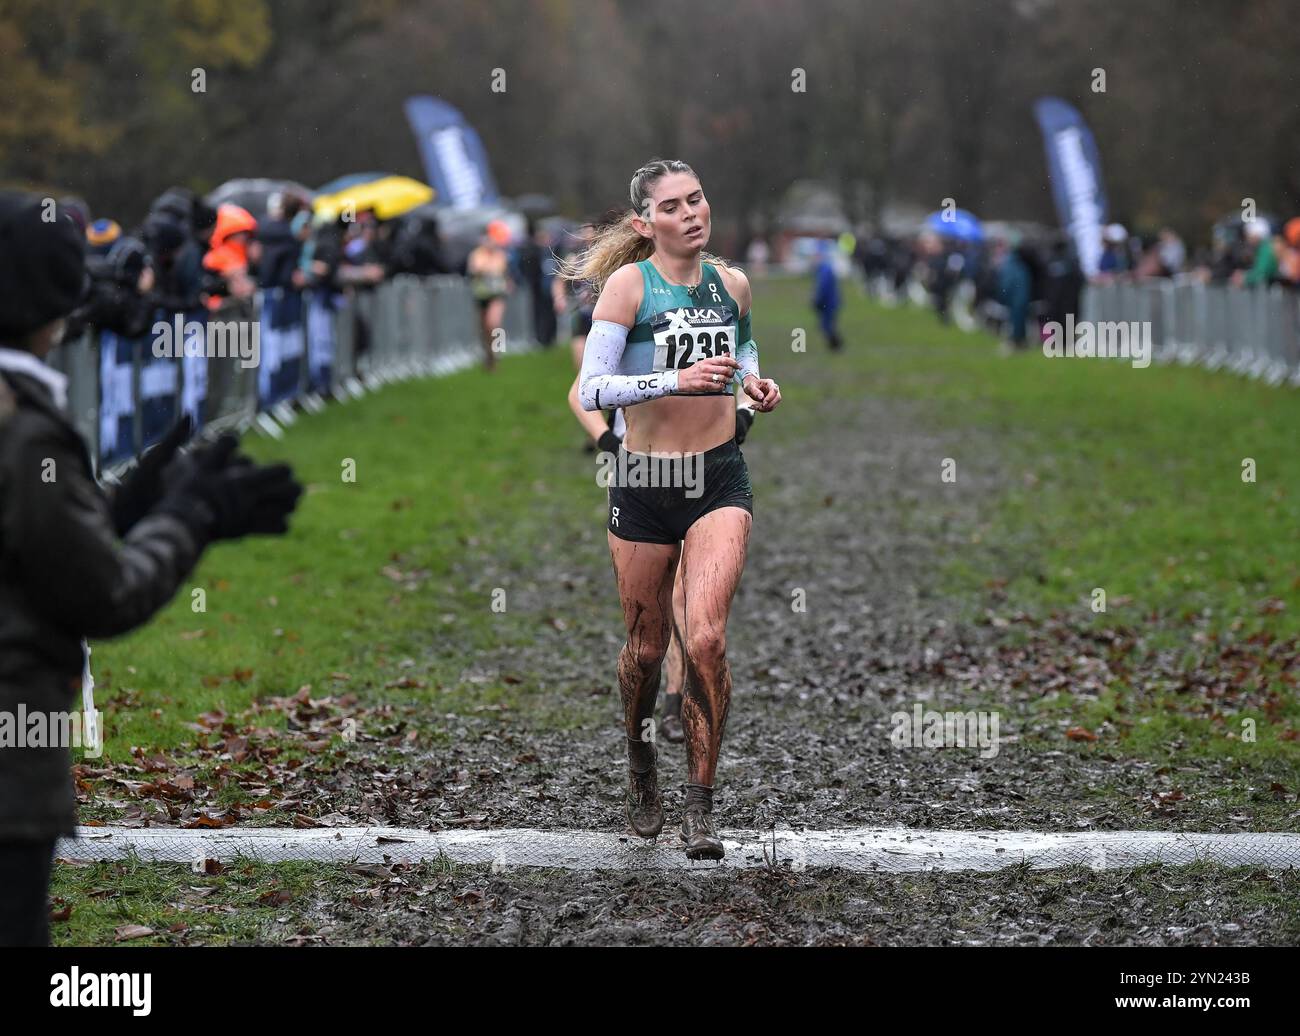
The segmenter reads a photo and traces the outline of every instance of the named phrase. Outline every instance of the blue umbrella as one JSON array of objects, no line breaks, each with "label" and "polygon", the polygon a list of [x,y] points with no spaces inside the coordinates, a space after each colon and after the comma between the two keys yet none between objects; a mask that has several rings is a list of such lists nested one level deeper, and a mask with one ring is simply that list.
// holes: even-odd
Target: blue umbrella
[{"label": "blue umbrella", "polygon": [[969,212],[962,209],[936,211],[926,218],[925,228],[941,236],[968,242],[979,242],[984,240],[984,231],[979,219]]}]

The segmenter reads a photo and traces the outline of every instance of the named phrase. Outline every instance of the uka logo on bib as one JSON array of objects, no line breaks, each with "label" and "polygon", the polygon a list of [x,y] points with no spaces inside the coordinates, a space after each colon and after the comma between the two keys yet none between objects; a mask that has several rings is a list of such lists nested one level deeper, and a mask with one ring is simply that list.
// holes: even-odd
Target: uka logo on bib
[{"label": "uka logo on bib", "polygon": [[[730,306],[723,304],[705,307],[680,307],[663,311],[654,317],[651,324],[655,348],[653,371],[658,372],[674,369],[684,369],[703,359],[733,355],[735,347],[735,315]],[[717,394],[726,394],[731,390],[727,384]]]}]

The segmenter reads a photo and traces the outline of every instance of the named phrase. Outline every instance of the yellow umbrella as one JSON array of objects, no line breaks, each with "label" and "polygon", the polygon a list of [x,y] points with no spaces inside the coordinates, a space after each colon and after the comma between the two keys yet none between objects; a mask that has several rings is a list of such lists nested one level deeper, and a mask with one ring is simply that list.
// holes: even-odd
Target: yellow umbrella
[{"label": "yellow umbrella", "polygon": [[334,220],[345,210],[358,212],[371,209],[380,220],[394,218],[432,200],[435,195],[434,188],[411,178],[402,176],[390,176],[343,189],[333,194],[317,197],[314,202],[314,211],[318,218]]}]

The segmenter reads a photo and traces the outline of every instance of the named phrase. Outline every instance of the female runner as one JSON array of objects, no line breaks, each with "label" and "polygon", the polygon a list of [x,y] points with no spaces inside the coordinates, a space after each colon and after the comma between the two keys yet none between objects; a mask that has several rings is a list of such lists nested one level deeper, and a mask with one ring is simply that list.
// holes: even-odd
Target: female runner
[{"label": "female runner", "polygon": [[750,287],[744,275],[703,252],[710,235],[710,207],[695,172],[685,162],[654,160],[636,171],[630,186],[631,210],[617,224],[597,232],[581,260],[564,271],[571,280],[592,282],[599,293],[584,351],[580,395],[585,410],[627,407],[627,428],[619,468],[647,470],[653,457],[677,456],[672,485],[645,485],[639,478],[615,479],[609,490],[608,538],[628,636],[617,663],[629,762],[628,821],[641,837],[656,837],[664,823],[653,736],[653,715],[672,624],[672,588],[679,560],[682,568],[687,679],[681,710],[688,770],[681,830],[688,858],[720,859],[724,849],[712,819],[712,790],[732,686],[724,648],[729,608],[743,568],[752,518],[752,492],[745,462],[735,442],[736,418],[730,383],[737,378],[760,412],[772,411],[781,400],[777,384],[759,374],[756,346],[750,334]]},{"label": "female runner", "polygon": [[479,244],[469,255],[466,266],[472,292],[480,311],[480,336],[485,358],[486,369],[490,372],[496,369],[496,355],[493,339],[503,323],[506,305],[506,296],[510,290],[509,259],[506,247],[510,239],[510,231],[506,224],[498,220],[490,222]]}]

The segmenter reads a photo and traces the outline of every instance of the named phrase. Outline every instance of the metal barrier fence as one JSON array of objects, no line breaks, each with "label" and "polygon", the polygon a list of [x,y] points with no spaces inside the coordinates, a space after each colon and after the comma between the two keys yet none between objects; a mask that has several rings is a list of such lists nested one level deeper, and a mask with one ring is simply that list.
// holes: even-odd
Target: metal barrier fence
[{"label": "metal barrier fence", "polygon": [[[1196,364],[1211,370],[1225,370],[1266,381],[1270,384],[1300,386],[1300,294],[1275,285],[1263,289],[1206,284],[1188,279],[1133,282],[1119,281],[1085,285],[1081,297],[1078,321],[1150,324],[1153,361],[1167,363]],[[924,308],[932,303],[925,284],[912,277],[898,290],[890,277],[878,276],[866,280],[866,291],[888,307],[905,303]],[[973,284],[965,280],[953,291],[949,313],[954,324],[963,330],[976,330],[980,323]],[[996,306],[1003,319],[1006,308]]]},{"label": "metal barrier fence", "polygon": [[[68,410],[101,471],[113,471],[159,439],[182,413],[190,412],[198,426],[214,429],[258,427],[274,436],[294,420],[295,406],[318,412],[329,396],[343,403],[383,384],[415,377],[443,375],[482,362],[478,308],[464,279],[455,275],[423,277],[403,275],[352,295],[260,294],[250,303],[231,303],[214,313],[160,314],[150,334],[131,341],[97,328],[53,351],[49,363],[69,377]],[[520,286],[508,297],[503,325],[505,352],[524,352],[535,345],[529,290]],[[171,353],[159,343],[179,338],[184,343]],[[160,324],[176,327],[178,335],[162,334]]]},{"label": "metal barrier fence", "polygon": [[1158,362],[1200,365],[1212,370],[1223,369],[1278,385],[1286,382],[1300,387],[1300,296],[1279,286],[1253,289],[1178,280],[1092,284],[1083,289],[1080,318],[1095,322],[1116,321],[1150,323],[1153,359]]}]

